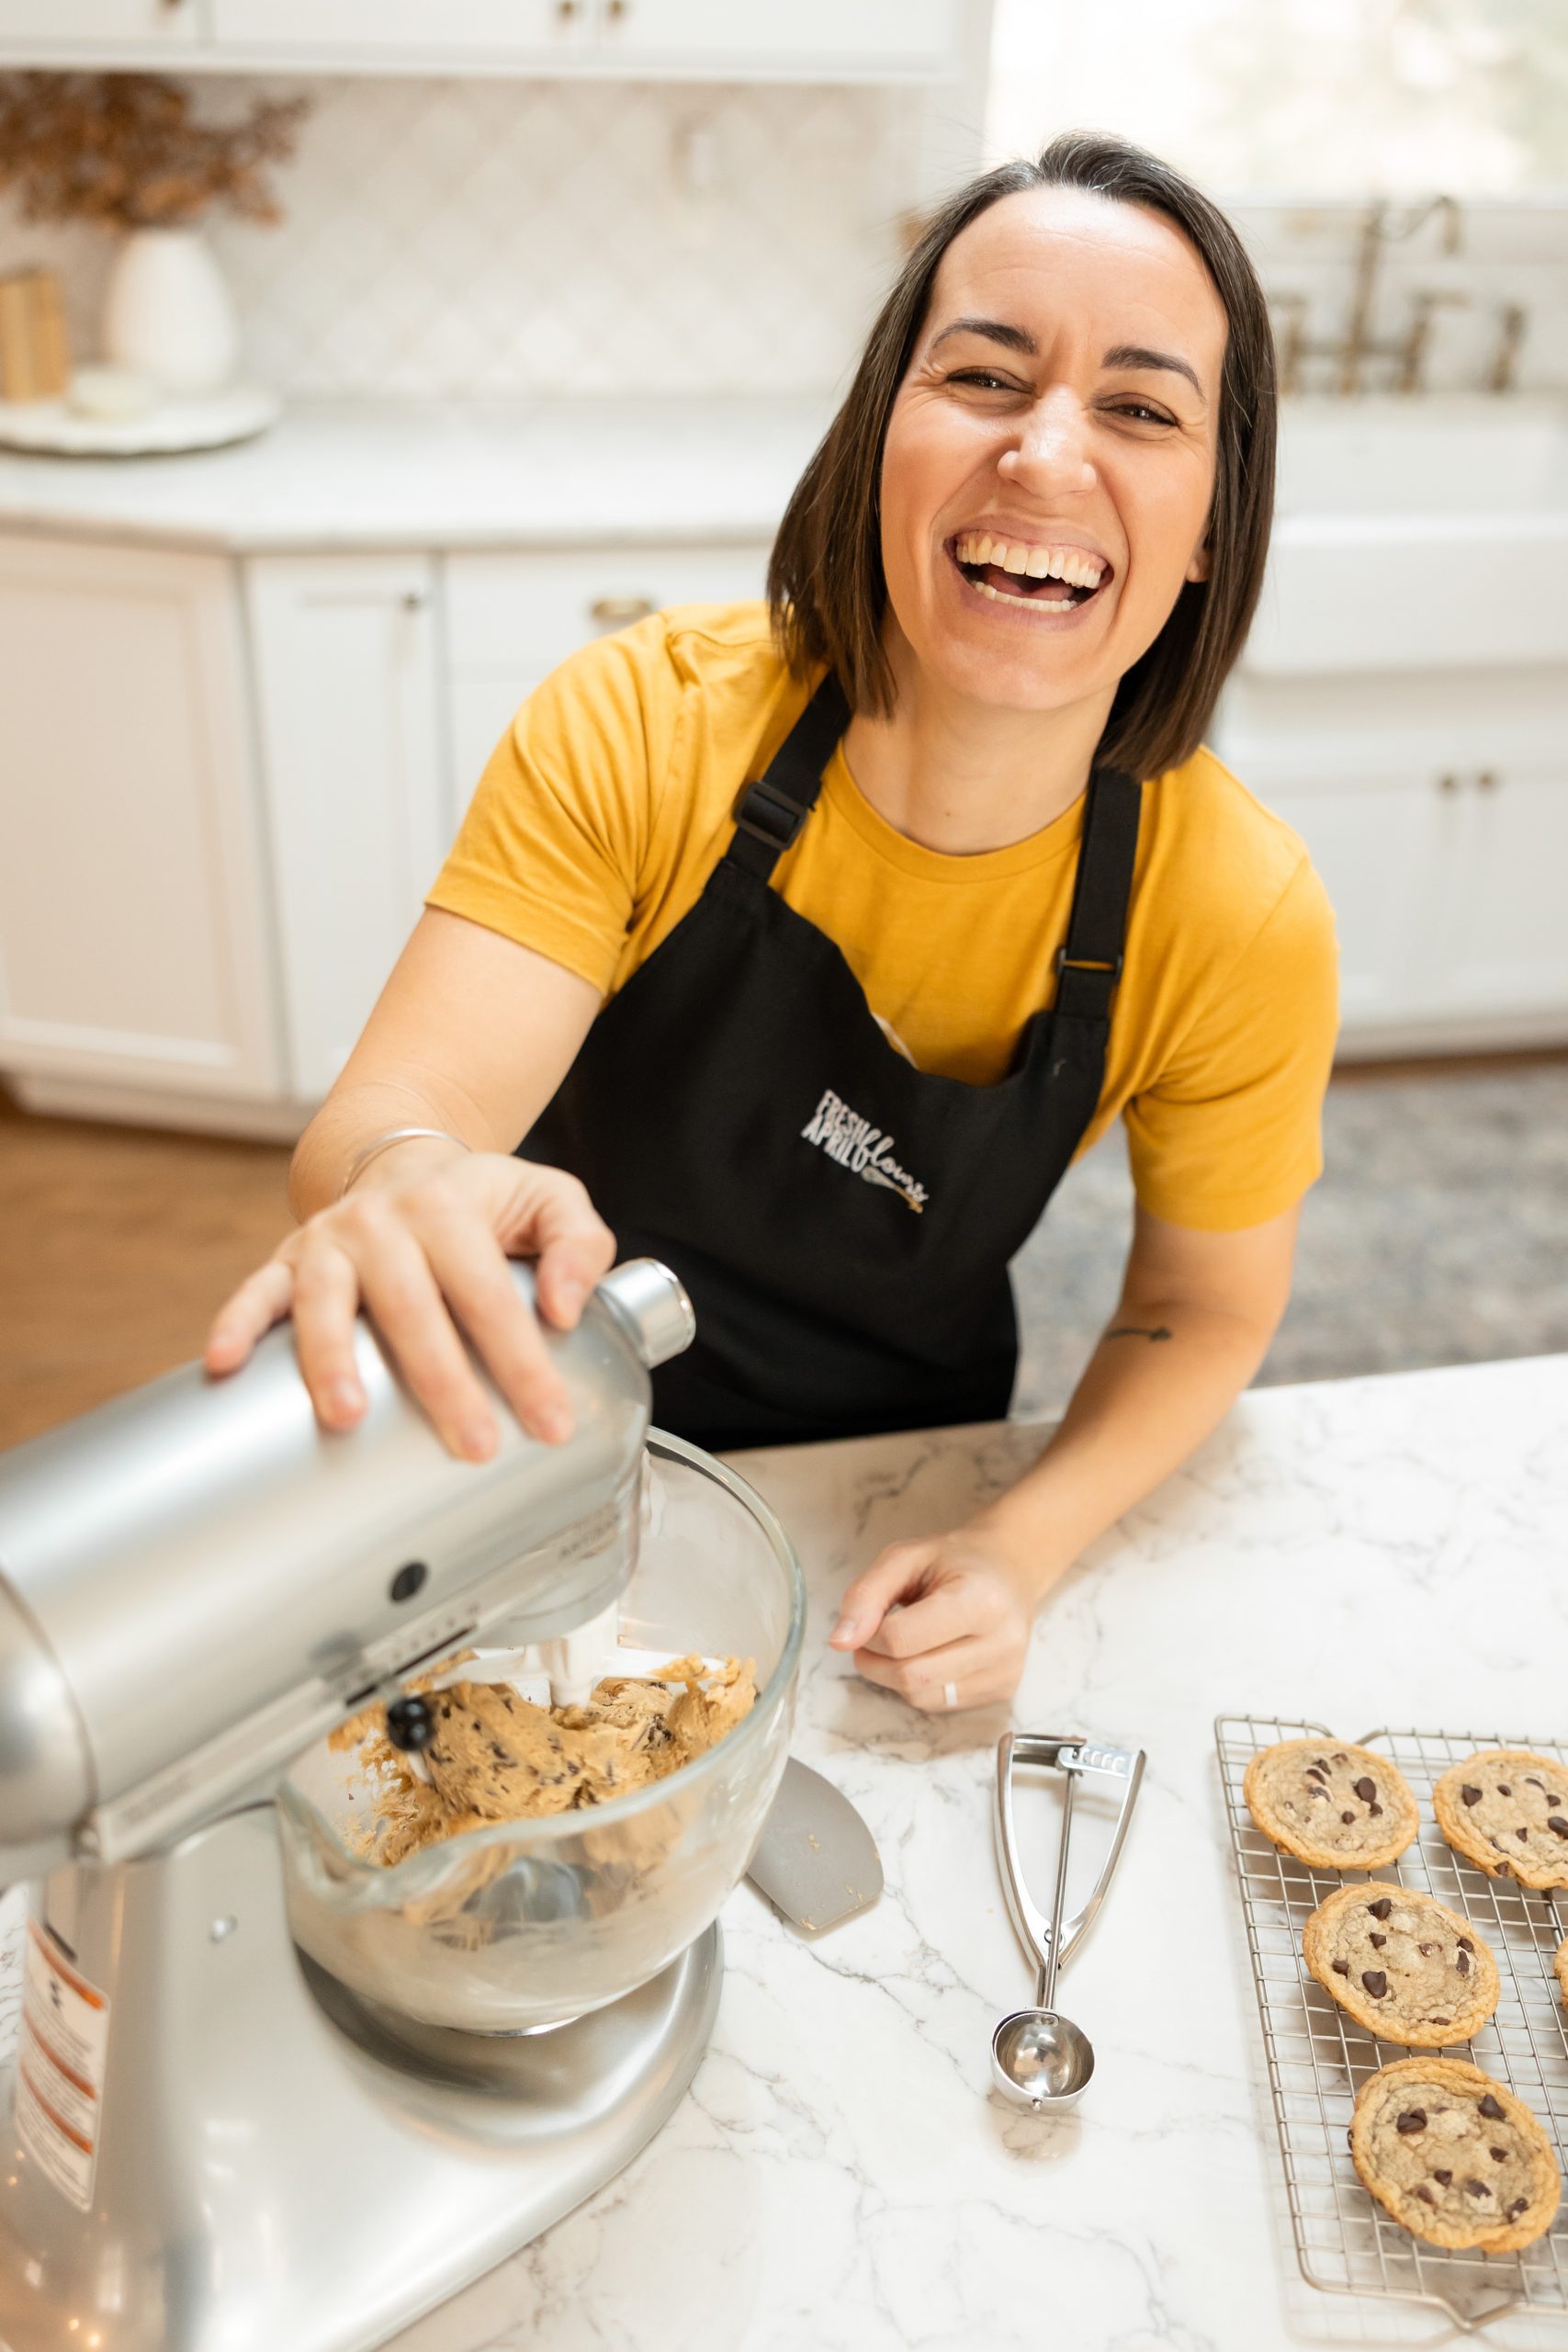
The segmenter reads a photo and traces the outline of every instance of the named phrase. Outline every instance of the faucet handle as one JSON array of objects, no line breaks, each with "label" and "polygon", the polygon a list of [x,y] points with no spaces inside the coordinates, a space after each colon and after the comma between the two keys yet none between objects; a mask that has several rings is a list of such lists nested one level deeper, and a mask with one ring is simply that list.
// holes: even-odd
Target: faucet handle
[{"label": "faucet handle", "polygon": [[1421,374],[1430,338],[1433,317],[1439,309],[1469,306],[1470,295],[1458,289],[1416,289],[1413,292],[1411,322],[1399,354],[1400,363],[1393,388],[1401,394],[1414,394],[1422,390]]},{"label": "faucet handle", "polygon": [[1529,325],[1529,314],[1523,304],[1509,302],[1502,306],[1499,314],[1499,335],[1486,379],[1486,390],[1495,393],[1504,393],[1515,390],[1517,356]]},{"label": "faucet handle", "polygon": [[1301,363],[1305,348],[1305,330],[1310,298],[1300,290],[1286,290],[1269,296],[1269,309],[1280,315],[1283,322],[1279,343],[1278,390],[1280,397],[1290,397],[1298,390]]}]

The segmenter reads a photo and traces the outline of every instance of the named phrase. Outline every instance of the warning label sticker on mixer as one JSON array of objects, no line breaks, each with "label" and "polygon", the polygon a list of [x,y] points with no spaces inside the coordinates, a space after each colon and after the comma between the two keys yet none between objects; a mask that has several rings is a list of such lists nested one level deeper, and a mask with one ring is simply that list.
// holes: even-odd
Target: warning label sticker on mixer
[{"label": "warning label sticker on mixer", "polygon": [[19,2136],[42,2172],[83,2211],[90,2209],[100,2131],[102,2093],[110,2008],[107,1997],[67,1963],[36,1923],[29,1920],[25,1957],[20,2041],[17,2054],[16,2115]]}]

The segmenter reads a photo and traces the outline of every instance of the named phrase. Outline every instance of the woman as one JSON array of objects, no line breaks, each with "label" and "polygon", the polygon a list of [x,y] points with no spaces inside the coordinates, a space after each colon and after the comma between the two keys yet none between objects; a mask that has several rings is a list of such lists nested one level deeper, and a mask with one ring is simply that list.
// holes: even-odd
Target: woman
[{"label": "woman", "polygon": [[1253,1375],[1286,1303],[1299,1199],[1319,1171],[1318,1123],[1335,1024],[1332,916],[1301,846],[1199,744],[1258,595],[1272,503],[1273,353],[1261,291],[1224,217],[1166,165],[1114,141],[1077,134],[972,183],[932,220],[877,320],[850,393],[790,503],[772,559],[769,606],[685,607],[582,649],[526,702],[492,759],[425,912],[341,1080],[298,1148],[291,1194],[302,1225],[220,1312],[207,1363],[224,1372],[285,1312],[322,1424],[347,1430],[364,1410],[350,1340],[363,1301],[453,1451],[483,1459],[498,1433],[454,1327],[465,1331],[527,1427],[552,1442],[570,1429],[563,1390],[503,1271],[505,1254],[536,1256],[541,1313],[566,1327],[615,1256],[652,1250],[683,1275],[698,1310],[698,1345],[655,1378],[658,1419],[712,1446],[1003,1416],[1016,1351],[1008,1266],[1072,1159],[1118,1114],[1128,1125],[1138,1211],[1119,1306],[1040,1463],[970,1522],[892,1546],[850,1588],[833,1639],[867,1676],[925,1708],[977,1706],[1011,1695],[1037,1605],[1088,1543],[1189,1454]]}]

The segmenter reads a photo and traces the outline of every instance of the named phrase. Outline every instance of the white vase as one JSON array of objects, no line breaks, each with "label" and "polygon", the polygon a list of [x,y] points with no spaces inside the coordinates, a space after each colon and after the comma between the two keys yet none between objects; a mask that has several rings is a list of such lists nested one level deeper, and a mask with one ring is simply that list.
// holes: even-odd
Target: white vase
[{"label": "white vase", "polygon": [[190,397],[218,390],[232,375],[239,350],[238,320],[225,282],[205,238],[194,228],[142,227],[129,232],[111,269],[103,320],[104,354],[107,359],[143,375],[167,394]]}]

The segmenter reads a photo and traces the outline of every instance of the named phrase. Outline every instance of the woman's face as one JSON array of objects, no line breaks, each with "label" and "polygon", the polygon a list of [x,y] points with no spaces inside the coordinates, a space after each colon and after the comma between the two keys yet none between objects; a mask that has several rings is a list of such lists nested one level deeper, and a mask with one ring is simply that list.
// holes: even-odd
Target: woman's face
[{"label": "woman's face", "polygon": [[1118,682],[1160,632],[1185,582],[1206,577],[1205,529],[1212,492],[1226,314],[1197,251],[1163,215],[1069,188],[1043,188],[999,199],[956,238],[940,262],[926,318],[890,418],[882,471],[882,544],[897,671],[900,633],[919,664],[964,696],[1020,710],[1048,711],[1095,699],[1108,709]]}]

